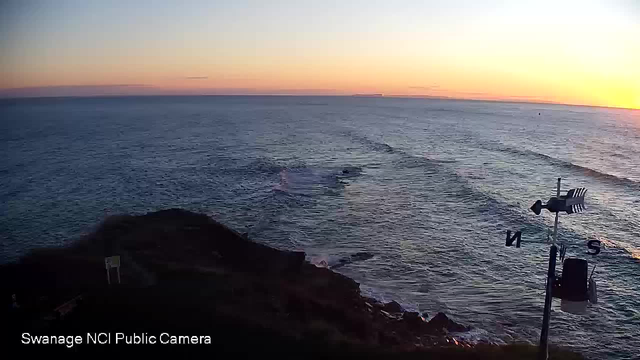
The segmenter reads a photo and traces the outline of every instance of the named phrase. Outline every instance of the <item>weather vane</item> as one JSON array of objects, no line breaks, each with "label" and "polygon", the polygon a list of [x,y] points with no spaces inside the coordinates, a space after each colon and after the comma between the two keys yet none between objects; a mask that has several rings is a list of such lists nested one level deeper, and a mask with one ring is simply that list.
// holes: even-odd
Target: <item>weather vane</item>
[{"label": "weather vane", "polygon": [[[565,196],[559,196],[559,189],[557,197],[553,197],[543,206],[541,200],[535,202],[531,209],[537,215],[541,214],[541,209],[545,208],[551,212],[555,212],[557,214],[562,211],[566,212],[568,214],[585,211],[584,202],[584,197],[587,191],[585,188],[570,189]],[[560,184],[561,179],[558,179],[558,183]]]},{"label": "weather vane", "polygon": [[[545,205],[541,200],[536,201],[530,209],[538,216],[543,208],[555,214],[555,220],[551,247],[550,247],[544,311],[539,348],[539,359],[544,360],[548,359],[548,340],[551,305],[554,297],[561,299],[561,311],[577,314],[586,314],[587,302],[597,303],[596,284],[593,278],[595,266],[588,277],[588,262],[583,259],[570,258],[565,260],[566,246],[560,243],[560,257],[563,267],[561,276],[556,276],[556,259],[558,255],[557,239],[559,218],[561,212],[568,214],[578,213],[585,210],[584,200],[587,190],[583,188],[570,189],[566,194],[561,196],[561,178],[558,178],[556,196],[549,199]],[[511,238],[511,231],[507,231],[506,246],[510,246],[517,240],[516,247],[520,247],[521,239],[521,231],[517,231]],[[600,241],[592,240],[588,242],[589,249],[594,250],[590,255],[597,255],[600,251]]]}]

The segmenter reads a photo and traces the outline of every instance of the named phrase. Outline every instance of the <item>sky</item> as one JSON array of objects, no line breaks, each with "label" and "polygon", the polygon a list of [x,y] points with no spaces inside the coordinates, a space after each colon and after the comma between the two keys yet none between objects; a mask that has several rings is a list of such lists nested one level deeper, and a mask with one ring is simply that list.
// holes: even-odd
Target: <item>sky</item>
[{"label": "sky", "polygon": [[341,95],[382,93],[386,96],[427,96],[516,101],[551,102],[632,108],[640,108],[640,0],[566,1],[428,1],[267,0],[197,1],[134,1],[0,0],[0,97],[25,96],[140,95],[165,94],[256,94]]}]

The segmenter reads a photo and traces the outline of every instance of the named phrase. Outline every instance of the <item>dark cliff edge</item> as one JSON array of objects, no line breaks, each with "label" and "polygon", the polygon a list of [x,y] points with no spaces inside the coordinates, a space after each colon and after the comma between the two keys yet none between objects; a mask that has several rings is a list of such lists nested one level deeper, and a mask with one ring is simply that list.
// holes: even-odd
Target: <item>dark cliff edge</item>
[{"label": "dark cliff edge", "polygon": [[[327,356],[379,358],[476,359],[535,359],[537,350],[534,346],[519,344],[500,346],[485,344],[472,345],[455,341],[452,333],[468,331],[466,327],[439,313],[428,322],[417,313],[405,312],[395,303],[384,304],[360,294],[359,284],[349,278],[325,268],[320,268],[306,262],[304,253],[277,250],[254,242],[206,216],[179,209],[170,209],[139,216],[120,216],[108,218],[92,233],[67,247],[33,251],[18,262],[0,266],[0,276],[3,319],[10,319],[3,326],[3,343],[24,352],[75,354],[98,353],[154,354],[187,353],[232,354],[236,356],[262,356],[269,353]],[[79,335],[84,343],[71,346],[22,344],[23,333],[34,335]],[[159,344],[160,333],[178,336],[210,336],[211,344]],[[110,274],[113,285],[107,285],[104,257],[113,255],[121,256],[121,284],[117,284],[115,269]],[[87,333],[112,333],[111,345],[87,345]],[[136,334],[143,345],[115,344],[115,333]],[[563,349],[551,348],[551,359],[582,359],[581,355]],[[156,336],[156,344],[149,343],[150,336]]]}]

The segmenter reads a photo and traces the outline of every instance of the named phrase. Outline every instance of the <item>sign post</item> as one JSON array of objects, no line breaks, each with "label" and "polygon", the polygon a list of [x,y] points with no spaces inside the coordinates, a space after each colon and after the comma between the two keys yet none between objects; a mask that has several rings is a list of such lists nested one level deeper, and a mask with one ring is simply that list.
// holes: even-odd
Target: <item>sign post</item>
[{"label": "sign post", "polygon": [[112,256],[110,257],[106,257],[105,260],[105,266],[107,273],[107,280],[109,285],[111,284],[110,279],[110,272],[111,268],[116,268],[117,272],[118,284],[120,284],[120,270],[119,272],[120,264],[120,256]]}]

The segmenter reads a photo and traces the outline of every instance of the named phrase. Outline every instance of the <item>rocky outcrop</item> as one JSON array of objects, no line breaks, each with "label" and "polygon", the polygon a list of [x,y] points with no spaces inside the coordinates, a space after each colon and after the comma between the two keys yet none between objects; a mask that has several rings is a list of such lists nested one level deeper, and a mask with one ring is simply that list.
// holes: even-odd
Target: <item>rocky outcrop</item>
[{"label": "rocky outcrop", "polygon": [[[3,307],[12,323],[5,328],[52,334],[82,333],[89,331],[108,331],[157,333],[174,331],[182,334],[211,336],[215,344],[208,352],[230,351],[252,355],[260,354],[264,350],[329,351],[377,354],[433,349],[449,344],[444,334],[468,329],[440,313],[427,323],[418,313],[407,312],[395,301],[385,304],[361,295],[358,283],[336,272],[307,263],[303,252],[282,251],[257,243],[204,215],[178,209],[172,209],[139,216],[121,216],[108,219],[89,235],[66,248],[34,251],[18,263],[0,266],[1,298],[10,299],[15,293],[18,307]],[[121,284],[106,285],[104,256],[121,255]],[[54,310],[76,298],[64,316],[53,314]],[[370,253],[355,255],[355,260],[367,259]],[[146,347],[138,350],[148,352]]]},{"label": "rocky outcrop", "polygon": [[462,332],[470,330],[470,327],[459,324],[448,318],[445,314],[440,312],[436,314],[436,316],[427,323],[433,329],[441,330],[444,332]]},{"label": "rocky outcrop", "polygon": [[400,304],[395,301],[392,301],[387,303],[381,308],[385,311],[391,313],[400,313],[404,312],[404,310]]}]

